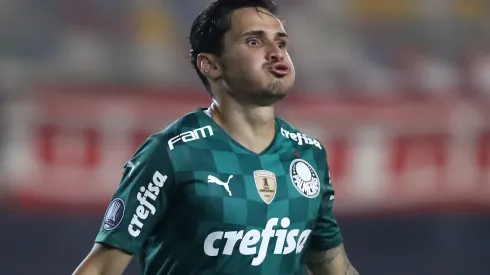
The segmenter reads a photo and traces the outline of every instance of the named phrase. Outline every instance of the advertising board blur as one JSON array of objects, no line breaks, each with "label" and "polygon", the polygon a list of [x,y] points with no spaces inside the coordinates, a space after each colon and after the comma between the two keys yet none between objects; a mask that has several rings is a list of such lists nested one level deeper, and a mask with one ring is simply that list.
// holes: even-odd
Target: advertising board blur
[{"label": "advertising board blur", "polygon": [[[308,96],[293,95],[280,106],[279,115],[307,134],[317,137],[326,147],[336,193],[336,211],[340,214],[351,214],[386,211],[393,213],[400,211],[476,208],[490,209],[490,106],[466,101],[393,101],[369,100],[351,101],[333,100],[320,95]],[[151,88],[135,87],[54,86],[38,96],[16,102],[10,106],[7,144],[3,164],[12,202],[37,208],[53,206],[60,210],[67,206],[85,209],[105,206],[120,180],[121,170],[138,145],[147,137],[186,113],[209,105],[209,97],[202,91],[198,93],[176,89],[159,89],[159,94]]]}]

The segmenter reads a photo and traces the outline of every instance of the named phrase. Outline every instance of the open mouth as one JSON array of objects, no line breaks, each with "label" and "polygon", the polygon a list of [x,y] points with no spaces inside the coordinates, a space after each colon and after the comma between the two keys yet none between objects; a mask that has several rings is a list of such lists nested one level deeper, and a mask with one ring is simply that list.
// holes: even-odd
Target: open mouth
[{"label": "open mouth", "polygon": [[283,77],[289,74],[290,71],[289,66],[283,63],[277,63],[269,69],[270,72],[277,77]]}]

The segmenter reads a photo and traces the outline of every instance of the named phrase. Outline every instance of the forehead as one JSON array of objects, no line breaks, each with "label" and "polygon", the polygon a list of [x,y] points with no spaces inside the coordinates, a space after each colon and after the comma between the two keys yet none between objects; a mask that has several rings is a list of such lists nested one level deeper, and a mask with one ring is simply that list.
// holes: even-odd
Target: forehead
[{"label": "forehead", "polygon": [[240,35],[246,32],[254,30],[262,30],[268,33],[285,32],[282,22],[268,11],[266,9],[260,8],[257,9],[252,7],[242,8],[234,11],[231,17],[231,25],[230,32],[234,35]]}]

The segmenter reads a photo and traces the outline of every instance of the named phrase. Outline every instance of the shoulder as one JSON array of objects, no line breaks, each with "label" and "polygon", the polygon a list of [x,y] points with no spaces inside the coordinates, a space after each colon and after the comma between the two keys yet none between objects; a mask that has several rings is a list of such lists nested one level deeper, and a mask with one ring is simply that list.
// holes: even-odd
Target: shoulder
[{"label": "shoulder", "polygon": [[148,138],[146,142],[151,142],[163,147],[167,147],[168,152],[174,149],[180,141],[184,143],[189,140],[190,136],[213,134],[213,129],[209,126],[201,126],[200,124],[199,117],[196,111],[187,113],[187,114],[179,118],[171,123],[162,130],[158,132],[153,134]]},{"label": "shoulder", "polygon": [[135,154],[141,153],[148,154],[159,153],[168,155],[173,150],[181,143],[185,143],[194,137],[208,134],[212,134],[212,130],[210,126],[201,127],[196,112],[190,112],[174,121],[160,131],[154,133],[141,143]]},{"label": "shoulder", "polygon": [[301,130],[300,130],[289,123],[278,117],[276,117],[276,121],[277,120],[280,127],[280,134],[286,139],[290,140],[298,146],[308,146],[315,150],[316,152],[321,153],[325,153],[325,148],[321,142],[315,137],[305,133]]},{"label": "shoulder", "polygon": [[174,170],[174,165],[177,160],[182,160],[182,151],[172,150],[179,145],[179,142],[185,143],[190,138],[186,133],[194,131],[188,129],[193,129],[199,131],[206,131],[206,129],[199,129],[199,122],[195,111],[185,115],[176,120],[160,131],[154,133],[148,137],[140,144],[123,169],[123,173],[128,172],[130,176],[134,169],[135,174],[138,169],[166,171],[168,173]]}]

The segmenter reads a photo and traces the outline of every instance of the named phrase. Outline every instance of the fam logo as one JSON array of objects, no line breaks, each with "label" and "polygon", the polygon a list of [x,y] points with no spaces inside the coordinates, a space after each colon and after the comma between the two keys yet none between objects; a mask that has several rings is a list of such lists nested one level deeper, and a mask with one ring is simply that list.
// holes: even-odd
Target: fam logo
[{"label": "fam logo", "polygon": [[169,149],[172,150],[174,149],[174,145],[178,143],[185,143],[201,139],[206,138],[209,136],[213,136],[214,134],[213,130],[211,126],[205,126],[200,128],[185,132],[171,138],[168,142]]},{"label": "fam logo", "polygon": [[290,168],[290,174],[291,180],[295,188],[304,196],[308,198],[313,198],[319,195],[320,189],[320,181],[317,173],[311,165],[306,161],[302,159],[296,159],[291,163]]}]

